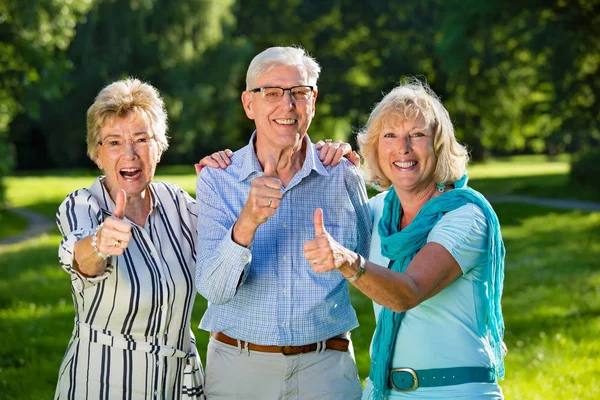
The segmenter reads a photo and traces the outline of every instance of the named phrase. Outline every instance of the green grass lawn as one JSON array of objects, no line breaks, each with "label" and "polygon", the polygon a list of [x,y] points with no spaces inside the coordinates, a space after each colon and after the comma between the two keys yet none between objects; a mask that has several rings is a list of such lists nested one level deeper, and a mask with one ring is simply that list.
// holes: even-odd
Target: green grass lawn
[{"label": "green grass lawn", "polygon": [[19,215],[9,211],[0,212],[0,239],[20,234],[25,231],[28,225],[27,219]]},{"label": "green grass lawn", "polygon": [[[505,341],[510,349],[506,360],[506,379],[500,383],[508,399],[600,399],[600,214],[507,203],[495,204],[507,249],[505,288],[503,301],[506,329]],[[65,350],[73,324],[73,313],[69,279],[59,266],[57,260],[58,232],[54,231],[37,239],[0,248],[0,374],[0,399],[30,399],[51,398],[57,378],[58,367]],[[16,177],[8,179],[8,194],[12,205],[28,207],[53,218],[58,205],[70,190],[91,185],[94,176],[48,174]],[[547,176],[565,176],[568,167],[548,166],[538,160],[510,161],[472,167],[471,182],[475,188],[488,188],[495,194],[506,194],[505,190],[535,189],[536,182],[543,182]],[[353,290],[352,297],[362,325],[352,333],[360,377],[364,379],[368,375],[369,363],[368,349],[374,327],[374,320],[371,301]],[[195,180],[193,174],[181,174],[177,168],[168,167],[160,171],[159,179],[176,182],[193,194]],[[193,325],[197,325],[207,303],[198,295],[192,318]],[[548,178],[551,191],[572,195],[573,191]],[[201,352],[206,348],[208,334],[194,328]],[[540,172],[526,175],[527,170]]]}]

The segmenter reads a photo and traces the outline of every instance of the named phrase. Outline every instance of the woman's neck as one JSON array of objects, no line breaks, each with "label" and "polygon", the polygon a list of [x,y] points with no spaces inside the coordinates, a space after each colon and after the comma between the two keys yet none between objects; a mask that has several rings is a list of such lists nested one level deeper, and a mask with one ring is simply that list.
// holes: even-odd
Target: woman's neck
[{"label": "woman's neck", "polygon": [[138,195],[132,196],[127,196],[127,202],[125,208],[125,216],[130,220],[140,226],[145,226],[147,218],[150,212],[151,200],[150,201],[151,196],[150,191],[148,188]]},{"label": "woman's neck", "polygon": [[442,194],[436,187],[434,184],[430,188],[417,194],[401,193],[396,192],[401,202],[402,210],[399,225],[400,230],[404,228],[410,224],[416,216],[420,210],[429,200]]}]

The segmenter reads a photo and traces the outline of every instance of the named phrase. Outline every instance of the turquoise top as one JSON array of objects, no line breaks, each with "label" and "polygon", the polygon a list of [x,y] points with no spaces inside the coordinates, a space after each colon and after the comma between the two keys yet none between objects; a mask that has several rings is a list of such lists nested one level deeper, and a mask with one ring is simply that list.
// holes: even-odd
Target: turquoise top
[{"label": "turquoise top", "polygon": [[[406,312],[394,341],[390,368],[409,367],[417,370],[422,369],[470,366],[494,367],[495,356],[488,337],[486,322],[490,301],[487,295],[489,274],[488,239],[488,222],[481,208],[473,203],[467,203],[444,214],[426,235],[426,242],[436,242],[445,247],[456,259],[463,273],[459,278],[438,294]],[[468,384],[430,388],[420,388],[416,391],[403,393],[388,389],[384,394],[385,398],[408,398],[437,399],[441,398],[496,399],[504,397],[498,383],[472,383]],[[381,237],[377,228],[382,215],[386,192],[371,199],[370,204],[374,220],[370,261],[386,267],[390,260],[381,254]],[[369,378],[362,399],[372,399],[373,385]],[[382,307],[374,302],[375,315],[378,320]]]}]

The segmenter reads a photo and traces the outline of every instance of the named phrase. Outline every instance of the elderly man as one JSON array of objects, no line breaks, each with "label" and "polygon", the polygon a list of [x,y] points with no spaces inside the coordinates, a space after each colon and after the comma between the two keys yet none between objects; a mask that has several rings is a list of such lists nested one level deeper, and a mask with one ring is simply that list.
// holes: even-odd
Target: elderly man
[{"label": "elderly man", "polygon": [[[316,221],[325,216],[325,228],[335,239],[362,254],[366,253],[370,240],[371,222],[363,180],[357,168],[345,159],[335,167],[324,167],[307,132],[315,112],[319,66],[302,48],[274,47],[261,52],[251,62],[247,72],[246,88],[241,97],[246,115],[255,122],[256,129],[247,145],[233,154],[227,169],[204,168],[197,179],[197,198],[199,218],[196,284],[199,292],[210,302],[199,327],[212,333],[207,353],[205,386],[207,399],[360,399],[361,391],[349,333],[358,323],[344,278],[336,271],[316,273],[303,256],[303,243],[314,238]],[[310,261],[317,266],[319,260]]]}]

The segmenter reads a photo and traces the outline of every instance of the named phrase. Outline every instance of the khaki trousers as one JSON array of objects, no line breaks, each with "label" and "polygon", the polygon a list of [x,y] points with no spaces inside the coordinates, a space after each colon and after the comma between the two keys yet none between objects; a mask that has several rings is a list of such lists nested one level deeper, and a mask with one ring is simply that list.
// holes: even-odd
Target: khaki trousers
[{"label": "khaki trousers", "polygon": [[360,400],[362,388],[358,375],[352,347],[346,352],[327,350],[290,356],[281,354],[250,351],[225,344],[211,338],[208,346],[205,373],[205,393],[207,400],[232,400],[236,399],[277,400]]}]

